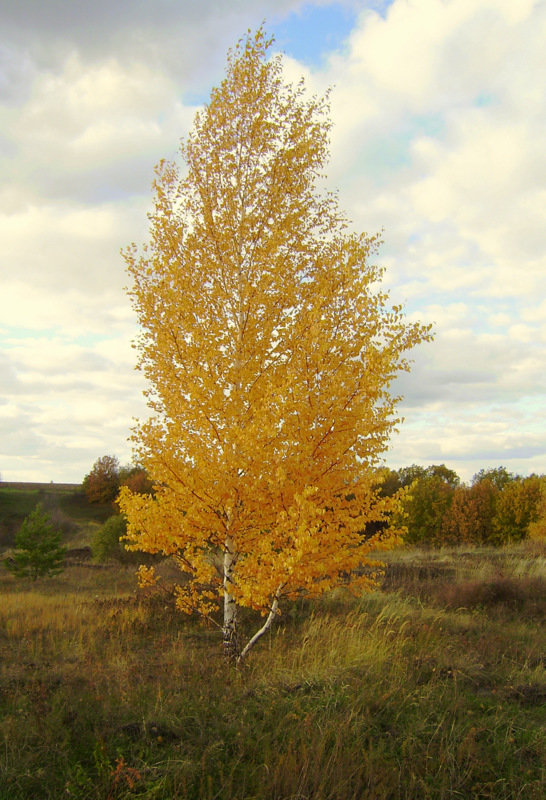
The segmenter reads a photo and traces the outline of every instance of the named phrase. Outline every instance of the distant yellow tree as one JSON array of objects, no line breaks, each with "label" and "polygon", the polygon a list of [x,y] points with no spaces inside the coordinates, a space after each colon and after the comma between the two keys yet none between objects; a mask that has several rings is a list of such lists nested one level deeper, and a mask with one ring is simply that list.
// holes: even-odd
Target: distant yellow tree
[{"label": "distant yellow tree", "polygon": [[537,501],[534,519],[529,523],[528,530],[528,535],[530,539],[537,541],[546,541],[546,476],[542,474],[539,478],[539,494]]},{"label": "distant yellow tree", "polygon": [[536,525],[540,515],[540,507],[542,488],[542,478],[534,474],[526,478],[517,477],[506,485],[499,495],[496,505],[493,523],[493,543],[498,544],[503,544],[520,541],[528,537],[530,526]]},{"label": "distant yellow tree", "polygon": [[[403,353],[430,336],[428,327],[405,323],[400,307],[388,307],[388,296],[377,289],[383,271],[368,261],[378,246],[378,238],[351,234],[333,196],[318,193],[317,184],[328,156],[328,104],[283,81],[281,57],[267,58],[271,44],[261,29],[241,41],[228,55],[227,76],[195,119],[194,127],[181,151],[187,169],[182,177],[174,164],[162,162],[156,170],[154,210],[151,214],[151,241],[140,254],[134,244],[124,253],[133,285],[130,291],[142,330],[139,340],[140,366],[149,383],[148,403],[155,415],[133,432],[139,460],[156,484],[155,496],[143,496],[122,488],[119,505],[127,517],[130,548],[173,556],[185,576],[178,588],[178,608],[209,615],[223,603],[223,636],[226,655],[240,659],[269,627],[283,599],[316,596],[353,576],[355,588],[369,588],[374,578],[360,570],[371,550],[389,546],[395,533],[386,529],[373,538],[362,537],[367,522],[386,519],[395,500],[378,496],[376,467],[396,421],[389,385],[399,371],[409,368]],[[262,612],[266,621],[245,646],[239,641],[238,608],[247,606]],[[150,570],[141,570],[141,581],[154,580]]]}]

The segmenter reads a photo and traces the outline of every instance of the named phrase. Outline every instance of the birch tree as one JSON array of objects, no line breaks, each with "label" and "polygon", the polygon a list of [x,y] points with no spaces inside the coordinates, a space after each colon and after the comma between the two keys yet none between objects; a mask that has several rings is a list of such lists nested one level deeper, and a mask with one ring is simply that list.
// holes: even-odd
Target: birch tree
[{"label": "birch tree", "polygon": [[[140,250],[134,244],[124,252],[132,282],[130,293],[142,329],[137,343],[152,416],[133,430],[138,459],[155,483],[155,496],[143,496],[122,488],[119,504],[128,521],[128,547],[171,556],[182,570],[176,604],[183,611],[211,616],[223,605],[223,641],[227,656],[240,660],[273,622],[285,601],[301,596],[313,598],[351,577],[356,592],[371,587],[378,565],[369,552],[392,545],[396,534],[387,528],[371,539],[360,535],[369,522],[387,519],[395,499],[378,495],[376,469],[397,419],[389,386],[399,371],[408,369],[406,351],[430,336],[428,327],[406,323],[401,307],[390,306],[387,294],[379,289],[383,271],[373,263],[379,237],[352,233],[333,195],[319,190],[328,156],[329,122],[328,98],[309,97],[304,86],[284,82],[281,56],[270,57],[271,46],[262,29],[248,35],[228,54],[226,76],[195,120],[193,129],[180,148],[184,169],[163,161],[156,169],[149,243]],[[262,613],[264,622],[246,643],[240,640],[239,608],[247,606]],[[153,570],[141,568],[141,582],[154,582]]]}]

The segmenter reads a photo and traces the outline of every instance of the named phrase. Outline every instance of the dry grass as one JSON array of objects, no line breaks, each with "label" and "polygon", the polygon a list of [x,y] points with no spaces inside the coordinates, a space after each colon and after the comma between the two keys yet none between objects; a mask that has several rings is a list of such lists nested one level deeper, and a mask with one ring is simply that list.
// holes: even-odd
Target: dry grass
[{"label": "dry grass", "polygon": [[[525,554],[505,553],[512,570],[493,602],[484,593],[487,582],[481,553],[472,575],[469,556],[463,571],[455,555],[443,554],[443,564],[456,573],[428,575],[428,595],[415,590],[415,569],[399,573],[400,582],[355,602],[340,591],[315,604],[301,603],[289,609],[242,670],[227,669],[222,659],[215,629],[183,617],[156,599],[136,598],[131,570],[71,568],[54,580],[29,589],[6,574],[0,578],[0,800],[163,798],[222,798],[226,800],[431,799],[542,800],[545,794],[545,636],[540,617],[526,614],[539,573],[516,564]],[[401,562],[418,567],[422,556],[401,553]]]}]

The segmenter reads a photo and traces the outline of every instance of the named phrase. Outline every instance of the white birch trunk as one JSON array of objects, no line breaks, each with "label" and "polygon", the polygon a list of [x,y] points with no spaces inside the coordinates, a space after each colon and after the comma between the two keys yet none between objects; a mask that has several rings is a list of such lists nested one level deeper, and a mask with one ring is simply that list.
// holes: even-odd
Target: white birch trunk
[{"label": "white birch trunk", "polygon": [[[223,638],[224,655],[231,661],[237,661],[239,654],[238,631],[238,609],[236,601],[231,592],[233,584],[233,574],[236,558],[234,543],[229,533],[232,514],[228,512],[228,526],[224,546],[223,580],[224,598]],[[232,385],[232,390],[235,397],[240,396],[241,392],[240,372],[241,368],[241,355],[244,320],[242,304],[243,284],[243,276],[240,268],[238,274],[238,296],[237,323],[238,328],[237,335],[237,348],[234,366],[235,379]],[[236,450],[234,442],[232,445],[234,461],[236,463]]]},{"label": "white birch trunk", "polygon": [[224,553],[223,576],[224,598],[223,641],[224,652],[227,658],[232,661],[237,659],[239,654],[237,621],[237,605],[235,599],[231,593],[232,579],[235,560],[235,555],[233,549],[233,542],[228,535],[225,540]]}]

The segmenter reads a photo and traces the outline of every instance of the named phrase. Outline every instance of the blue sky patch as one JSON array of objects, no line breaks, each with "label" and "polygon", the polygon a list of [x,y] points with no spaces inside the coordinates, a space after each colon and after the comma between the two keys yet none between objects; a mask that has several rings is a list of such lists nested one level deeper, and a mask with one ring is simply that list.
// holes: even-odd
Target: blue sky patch
[{"label": "blue sky patch", "polygon": [[50,327],[46,328],[34,328],[18,326],[2,325],[0,328],[0,345],[5,348],[9,348],[17,345],[18,341],[30,339],[43,339],[41,338],[51,339],[55,337],[58,332],[55,328]]},{"label": "blue sky patch", "polygon": [[398,174],[400,169],[409,166],[411,162],[411,145],[414,140],[423,136],[436,138],[441,137],[445,130],[445,121],[441,114],[432,114],[410,118],[394,130],[386,133],[364,144],[360,151],[359,162],[366,165],[366,172],[367,176],[378,183],[382,183],[392,175]]},{"label": "blue sky patch", "polygon": [[268,24],[268,31],[275,36],[277,48],[310,67],[320,68],[326,56],[331,52],[342,49],[355,24],[357,15],[356,10],[344,4],[335,2],[325,6],[314,6],[306,5],[299,11],[276,23]]},{"label": "blue sky patch", "polygon": [[62,339],[73,344],[85,347],[92,347],[100,342],[107,340],[109,336],[105,334],[85,334],[74,336],[69,335],[60,328],[49,327],[45,328],[35,328],[5,325],[0,327],[0,346],[5,349],[17,346],[22,341],[32,339],[38,339],[55,340]]},{"label": "blue sky patch", "polygon": [[422,115],[414,117],[409,124],[410,134],[411,138],[417,135],[423,135],[438,138],[442,136],[446,129],[445,117],[439,113],[433,113],[426,115]]},{"label": "blue sky patch", "polygon": [[475,98],[474,103],[477,107],[488,107],[494,105],[497,101],[496,96],[489,92],[482,92]]}]

